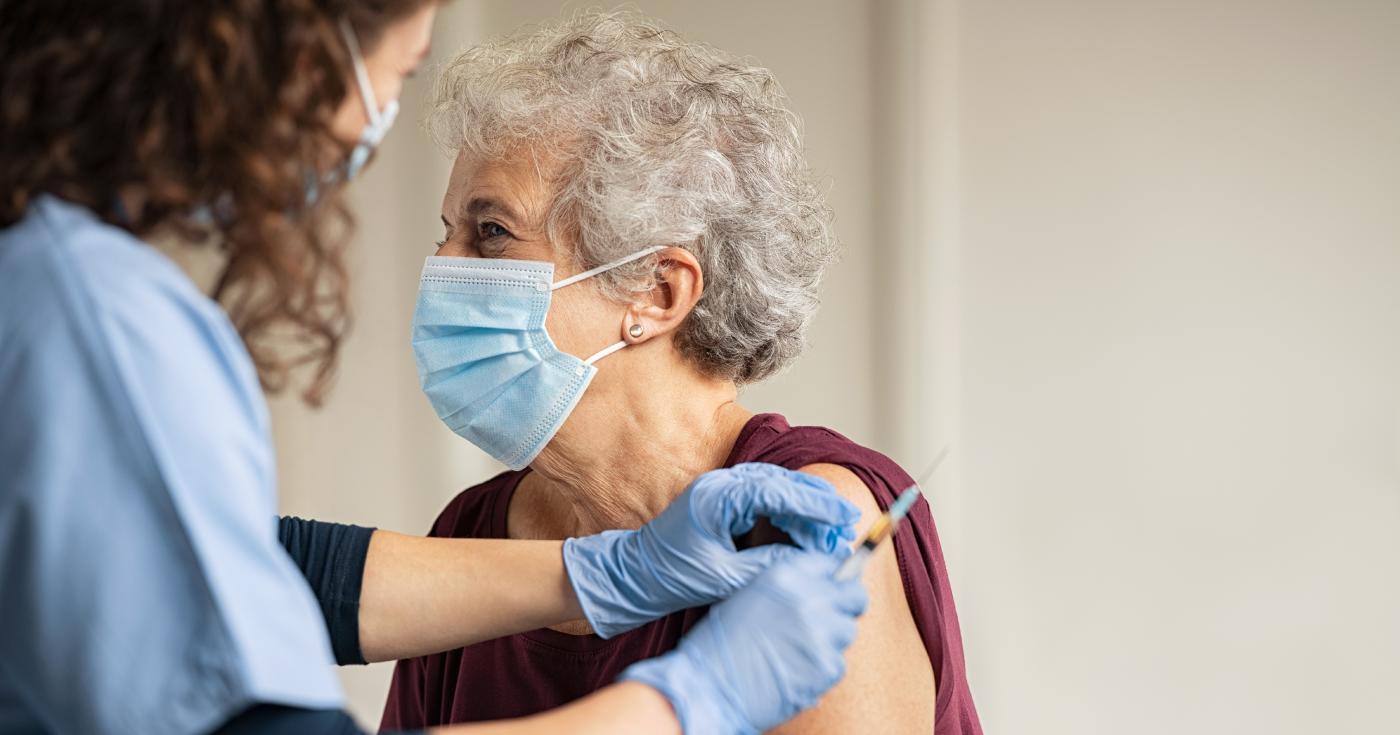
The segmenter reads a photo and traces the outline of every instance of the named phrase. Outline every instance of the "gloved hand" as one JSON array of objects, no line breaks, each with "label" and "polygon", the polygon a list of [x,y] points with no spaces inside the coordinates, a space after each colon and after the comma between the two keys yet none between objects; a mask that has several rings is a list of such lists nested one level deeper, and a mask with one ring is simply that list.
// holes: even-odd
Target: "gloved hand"
[{"label": "gloved hand", "polygon": [[799,551],[792,559],[777,564],[731,598],[713,607],[670,653],[634,664],[623,672],[621,678],[651,685],[671,701],[684,732],[705,734],[756,733],[775,727],[813,704],[845,674],[844,652],[856,635],[855,618],[863,613],[869,600],[859,577],[841,582],[833,578],[840,561],[835,555]]},{"label": "gloved hand", "polygon": [[775,561],[798,552],[788,545],[766,545],[738,552],[732,538],[751,530],[757,517],[766,516],[802,548],[843,556],[849,553],[859,509],[838,495],[831,485],[820,478],[768,464],[749,463],[702,474],[656,518],[637,531],[613,531],[565,541],[563,554],[566,570],[586,617],[598,635],[607,638],[678,610],[709,604],[732,595]]}]

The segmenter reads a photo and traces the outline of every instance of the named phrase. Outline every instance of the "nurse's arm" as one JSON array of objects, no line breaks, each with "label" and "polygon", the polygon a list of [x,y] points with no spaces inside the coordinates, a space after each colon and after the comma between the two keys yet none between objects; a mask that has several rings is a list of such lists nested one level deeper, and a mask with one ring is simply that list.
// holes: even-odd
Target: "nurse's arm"
[{"label": "nurse's arm", "polygon": [[[817,495],[809,483],[780,468],[749,465],[706,475],[692,487],[710,501],[690,500],[663,514],[676,541],[650,561],[617,555],[616,546],[595,547],[596,561],[583,561],[571,551],[571,563],[581,576],[570,581],[564,559],[563,542],[490,539],[423,538],[346,525],[284,518],[279,521],[279,538],[316,593],[338,664],[410,658],[458,648],[490,639],[585,618],[573,582],[587,592],[590,615],[608,604],[628,608],[612,624],[614,631],[675,609],[724,596],[721,582],[700,580],[698,589],[679,599],[649,600],[638,585],[666,588],[676,584],[660,576],[649,583],[630,577],[637,568],[665,562],[665,555],[694,555],[681,567],[716,570],[728,563],[717,554],[735,553],[725,530],[752,521],[753,516],[781,514],[804,519],[827,534],[854,514],[851,505],[833,494]],[[610,570],[602,560],[619,566]]]},{"label": "nurse's arm", "polygon": [[563,564],[562,541],[427,538],[377,531],[372,537],[365,566],[359,613],[360,643],[366,661],[394,660],[442,652],[486,640],[584,618]]},{"label": "nurse's arm", "polygon": [[564,568],[561,541],[425,538],[355,526],[283,517],[279,521],[279,540],[313,589],[321,608],[338,664],[352,664],[399,659],[431,654],[502,636],[584,618]]}]

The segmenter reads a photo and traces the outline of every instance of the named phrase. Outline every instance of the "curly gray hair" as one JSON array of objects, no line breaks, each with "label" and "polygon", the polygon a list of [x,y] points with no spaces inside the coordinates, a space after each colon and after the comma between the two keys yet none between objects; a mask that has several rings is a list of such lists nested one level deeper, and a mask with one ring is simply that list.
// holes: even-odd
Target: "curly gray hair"
[{"label": "curly gray hair", "polygon": [[[444,148],[496,158],[521,143],[561,161],[564,172],[547,219],[551,240],[566,232],[575,235],[575,261],[587,269],[655,244],[685,247],[698,259],[705,276],[705,293],[678,332],[677,346],[708,374],[744,383],[758,381],[781,369],[803,350],[805,329],[818,304],[817,286],[836,250],[830,211],[803,157],[799,119],[770,71],[712,47],[687,41],[636,13],[588,11],[471,48],[446,65],[436,82],[427,128]],[[656,263],[651,257],[600,276],[599,285],[609,297],[622,301],[653,286]]]}]

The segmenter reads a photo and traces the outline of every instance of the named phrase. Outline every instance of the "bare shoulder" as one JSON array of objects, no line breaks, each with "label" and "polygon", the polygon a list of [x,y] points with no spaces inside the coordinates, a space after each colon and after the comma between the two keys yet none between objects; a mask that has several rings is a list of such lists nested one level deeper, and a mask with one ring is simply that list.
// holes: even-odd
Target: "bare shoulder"
[{"label": "bare shoulder", "polygon": [[[873,731],[927,735],[933,732],[936,696],[934,674],[905,595],[904,584],[892,546],[886,543],[872,559],[865,572],[865,581],[872,604],[860,622],[857,639],[847,653],[847,676],[813,708],[798,716],[773,732],[810,734]],[[831,482],[842,496],[854,503],[863,513],[857,529],[860,534],[881,514],[871,490],[850,470],[835,464],[812,464],[800,469]],[[892,720],[889,713],[899,713]]]}]

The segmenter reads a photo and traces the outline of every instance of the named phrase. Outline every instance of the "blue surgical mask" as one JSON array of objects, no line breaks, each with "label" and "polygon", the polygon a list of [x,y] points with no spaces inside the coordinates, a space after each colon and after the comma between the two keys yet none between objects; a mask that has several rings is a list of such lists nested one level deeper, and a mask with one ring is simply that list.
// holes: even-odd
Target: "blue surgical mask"
[{"label": "blue surgical mask", "polygon": [[596,362],[628,345],[625,341],[616,342],[584,360],[558,350],[544,327],[553,292],[663,249],[655,246],[554,283],[552,262],[432,256],[425,261],[412,328],[412,341],[421,386],[440,419],[452,430],[515,471],[526,467],[555,435],[597,374]]},{"label": "blue surgical mask", "polygon": [[359,95],[366,111],[368,122],[345,164],[344,175],[345,182],[353,179],[363,168],[391,128],[399,112],[398,100],[389,101],[383,110],[379,109],[358,42],[353,30],[347,21],[342,20],[340,25],[342,34],[352,59]]},{"label": "blue surgical mask", "polygon": [[360,99],[364,107],[368,121],[347,160],[338,168],[327,174],[308,173],[304,187],[307,205],[313,205],[320,196],[322,186],[349,182],[361,172],[396,120],[399,110],[398,100],[391,100],[383,110],[379,109],[357,38],[350,24],[342,19],[340,26],[340,31],[351,57]]}]

